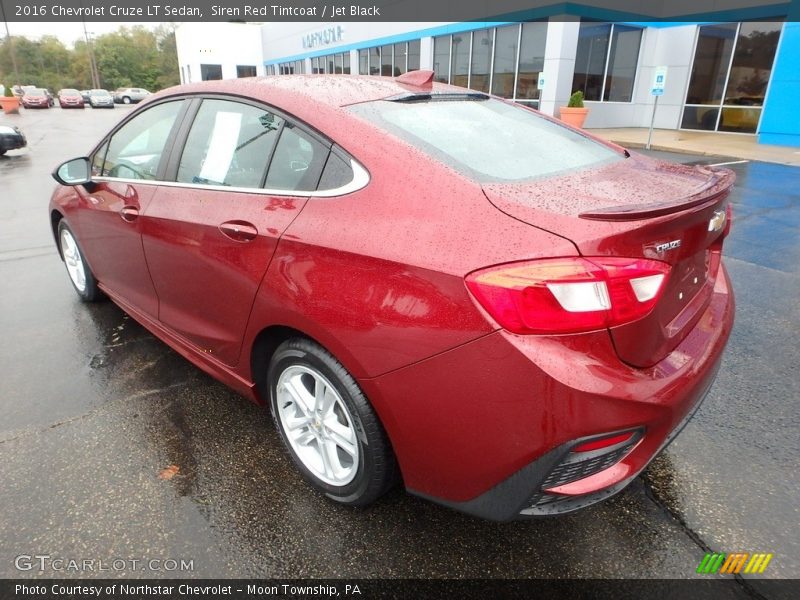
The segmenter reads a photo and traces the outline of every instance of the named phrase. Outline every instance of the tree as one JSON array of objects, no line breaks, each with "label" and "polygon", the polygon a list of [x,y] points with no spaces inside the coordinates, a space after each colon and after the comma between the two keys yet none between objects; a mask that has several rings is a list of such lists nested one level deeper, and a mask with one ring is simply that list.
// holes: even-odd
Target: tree
[{"label": "tree", "polygon": [[[174,31],[171,27],[163,25],[154,31],[140,26],[130,28],[122,27],[115,32],[98,36],[93,42],[94,51],[102,86],[109,89],[124,87],[142,87],[154,91],[179,83],[178,65]],[[14,84],[44,86],[54,91],[64,88],[85,89],[91,87],[91,71],[88,47],[84,40],[77,40],[71,49],[53,36],[45,36],[36,41],[21,37],[14,37],[14,45],[20,80]],[[10,81],[14,79],[10,43],[5,39],[0,46],[0,81]]]}]

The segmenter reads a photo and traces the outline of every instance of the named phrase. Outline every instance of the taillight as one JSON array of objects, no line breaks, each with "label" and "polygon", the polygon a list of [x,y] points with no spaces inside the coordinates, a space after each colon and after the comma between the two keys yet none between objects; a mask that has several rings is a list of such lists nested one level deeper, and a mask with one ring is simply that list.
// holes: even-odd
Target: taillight
[{"label": "taillight", "polygon": [[644,259],[608,257],[569,257],[538,260],[492,267],[471,273],[466,278],[467,287],[485,310],[505,329],[519,334],[572,333],[590,331],[632,322],[647,315],[658,301],[670,268],[666,263]]}]

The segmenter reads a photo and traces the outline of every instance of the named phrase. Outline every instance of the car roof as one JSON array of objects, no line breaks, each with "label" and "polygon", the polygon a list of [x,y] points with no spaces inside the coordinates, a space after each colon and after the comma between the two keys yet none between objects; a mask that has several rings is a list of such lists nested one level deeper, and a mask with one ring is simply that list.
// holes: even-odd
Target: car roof
[{"label": "car roof", "polygon": [[[295,106],[301,104],[324,105],[330,107],[340,107],[352,104],[377,100],[411,92],[423,91],[421,87],[402,83],[391,77],[344,75],[278,75],[274,76],[226,80],[218,80],[189,84],[166,89],[153,96],[153,100],[166,96],[184,93],[219,93],[253,97],[278,106]],[[424,91],[430,92],[464,91],[463,89],[439,83],[435,83]]]}]

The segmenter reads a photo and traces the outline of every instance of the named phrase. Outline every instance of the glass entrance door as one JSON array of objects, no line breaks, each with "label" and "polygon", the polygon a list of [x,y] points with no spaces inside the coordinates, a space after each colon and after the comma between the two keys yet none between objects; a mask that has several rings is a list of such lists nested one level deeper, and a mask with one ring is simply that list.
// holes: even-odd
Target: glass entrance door
[{"label": "glass entrance door", "polygon": [[692,71],[686,98],[681,127],[687,129],[749,133],[756,133],[781,31],[782,23],[768,22],[746,22],[738,23],[705,25],[699,28]]}]

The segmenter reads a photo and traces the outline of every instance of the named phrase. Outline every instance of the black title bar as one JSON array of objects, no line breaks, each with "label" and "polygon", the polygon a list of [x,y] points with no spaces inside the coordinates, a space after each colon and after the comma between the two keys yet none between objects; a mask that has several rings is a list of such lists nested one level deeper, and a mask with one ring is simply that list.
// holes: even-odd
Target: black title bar
[{"label": "black title bar", "polygon": [[360,21],[364,22],[477,21],[521,21],[551,18],[564,20],[584,18],[609,21],[642,21],[653,22],[771,20],[777,19],[800,20],[800,0],[696,0],[691,3],[675,3],[668,0],[599,0],[579,2],[559,2],[552,0],[386,0],[363,1],[342,0],[220,0],[216,1],[128,0],[0,0],[3,10],[2,19],[11,22],[95,21],[116,22],[206,22],[221,21],[274,22],[337,22]]}]

